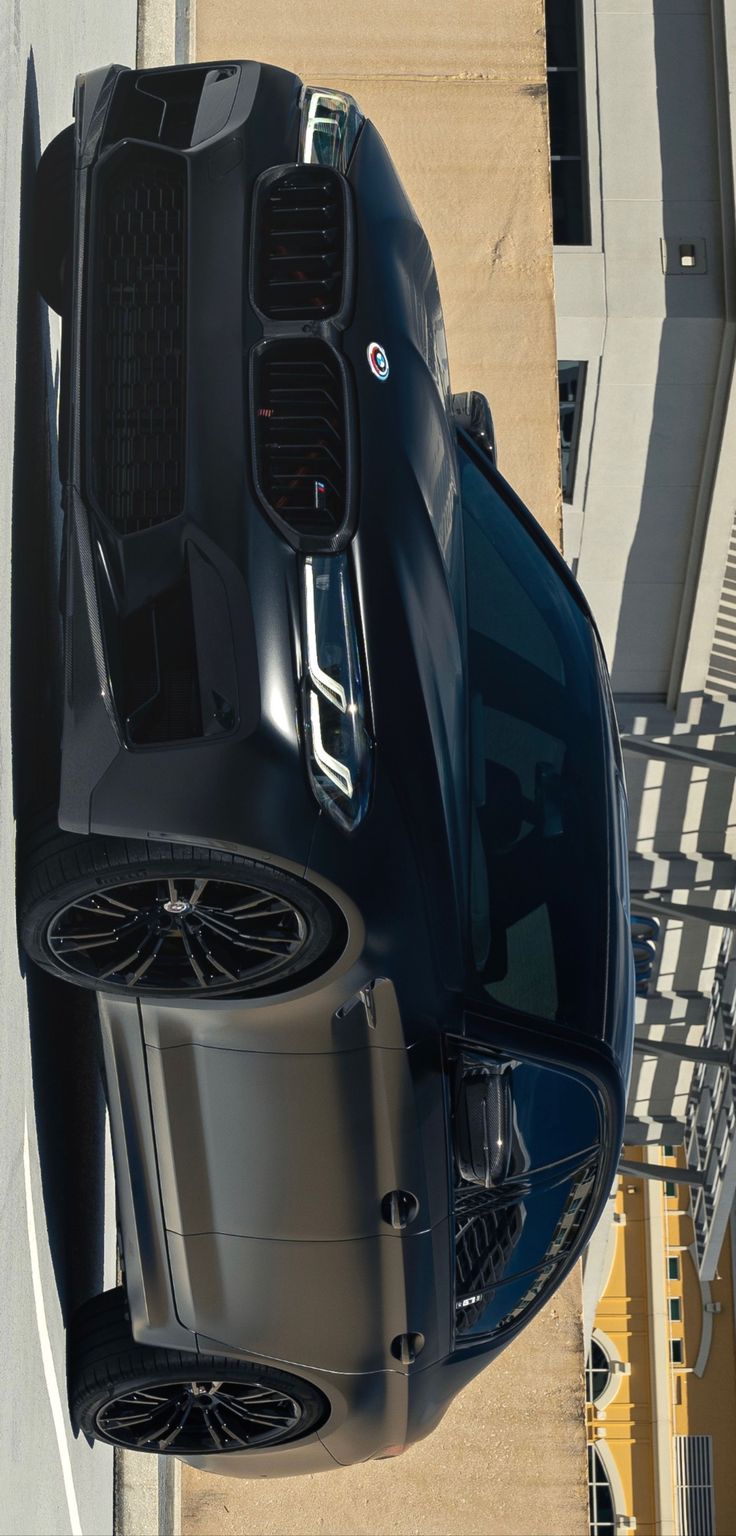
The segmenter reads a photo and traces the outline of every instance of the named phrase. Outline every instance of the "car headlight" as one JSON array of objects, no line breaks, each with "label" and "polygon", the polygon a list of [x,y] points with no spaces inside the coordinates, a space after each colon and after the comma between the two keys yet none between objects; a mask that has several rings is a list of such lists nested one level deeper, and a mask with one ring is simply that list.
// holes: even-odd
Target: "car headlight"
[{"label": "car headlight", "polygon": [[370,796],[372,773],[372,742],[367,727],[363,675],[357,624],[351,583],[349,558],[345,555],[307,557],[303,564],[303,606],[305,665],[304,724],[310,780],[317,800],[347,830],[354,830],[366,813]]},{"label": "car headlight", "polygon": [[299,156],[301,162],[332,166],[340,172],[346,171],[363,119],[359,107],[351,96],[341,92],[317,88],[305,88],[302,95],[302,111]]}]

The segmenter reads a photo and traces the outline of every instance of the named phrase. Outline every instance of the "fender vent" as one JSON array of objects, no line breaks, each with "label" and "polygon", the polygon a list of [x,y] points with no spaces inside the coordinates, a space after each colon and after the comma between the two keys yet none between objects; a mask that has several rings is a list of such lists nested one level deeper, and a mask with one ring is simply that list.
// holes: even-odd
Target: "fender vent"
[{"label": "fender vent", "polygon": [[301,166],[266,182],[259,189],[255,270],[255,301],[262,314],[276,320],[329,318],[337,313],[342,304],[345,236],[345,184],[338,174],[325,167]]},{"label": "fender vent", "polygon": [[348,517],[348,461],[346,435],[346,382],[335,351],[322,341],[284,341],[269,343],[256,357],[254,384],[256,471],[258,489],[264,504],[282,526],[314,547],[334,548]]}]

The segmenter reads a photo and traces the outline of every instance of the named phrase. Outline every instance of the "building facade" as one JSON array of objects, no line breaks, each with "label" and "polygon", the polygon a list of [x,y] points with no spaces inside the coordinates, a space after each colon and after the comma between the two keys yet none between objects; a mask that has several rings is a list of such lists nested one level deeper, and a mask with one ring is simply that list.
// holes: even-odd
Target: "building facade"
[{"label": "building facade", "polygon": [[592,603],[607,654],[624,742],[631,815],[630,852],[637,982],[637,1041],[629,1100],[624,1170],[608,1223],[597,1235],[585,1266],[591,1530],[702,1533],[736,1531],[732,1452],[736,1414],[730,1219],[736,1192],[734,1077],[736,727],[736,419],[733,388],[735,273],[733,72],[736,65],[736,6],[723,0],[546,0],[565,553]]},{"label": "building facade", "polygon": [[631,813],[631,879],[639,960],[637,1051],[629,1108],[629,1137],[635,1143],[685,1142],[704,1184],[697,1214],[699,1251],[705,1279],[715,1264],[736,1188],[736,1164],[730,1158],[734,1114],[730,1085],[730,957],[734,921],[736,801],[736,611],[733,555],[736,470],[734,165],[732,73],[736,59],[736,7],[732,0],[546,0],[565,552],[592,603],[606,650],[625,744]]},{"label": "building facade", "polygon": [[[732,1230],[727,1233],[712,1283],[700,1277],[688,1191],[676,1181],[681,1152],[669,1146],[659,1153],[662,1168],[672,1176],[664,1183],[627,1176],[620,1178],[608,1233],[605,1284],[597,1307],[586,1372],[591,1536],[635,1530],[639,1536],[725,1536],[736,1529],[736,1460],[733,1455],[733,1433],[736,1417],[735,1331]],[[638,1148],[631,1161],[644,1156]]]}]

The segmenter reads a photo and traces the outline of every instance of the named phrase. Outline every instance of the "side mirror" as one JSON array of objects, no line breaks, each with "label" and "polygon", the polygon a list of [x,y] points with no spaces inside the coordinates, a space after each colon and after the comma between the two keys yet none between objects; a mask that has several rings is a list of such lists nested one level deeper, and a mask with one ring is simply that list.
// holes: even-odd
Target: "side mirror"
[{"label": "side mirror", "polygon": [[495,432],[491,410],[487,399],[480,391],[471,391],[452,395],[451,400],[451,413],[453,418],[471,437],[480,448],[484,450],[495,464],[497,458]]}]

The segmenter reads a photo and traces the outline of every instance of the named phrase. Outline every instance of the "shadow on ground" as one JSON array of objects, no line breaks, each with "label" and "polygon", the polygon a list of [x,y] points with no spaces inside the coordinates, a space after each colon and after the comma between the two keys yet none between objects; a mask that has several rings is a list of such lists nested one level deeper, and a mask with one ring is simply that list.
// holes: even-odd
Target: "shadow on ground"
[{"label": "shadow on ground", "polygon": [[[41,812],[57,804],[61,698],[61,629],[57,592],[62,519],[58,473],[57,412],[58,377],[52,361],[48,313],[35,288],[32,248],[33,186],[40,149],[39,113],[33,53],[28,59],[22,145],[12,538],[11,630],[11,712],[14,805],[21,887],[23,848]],[[31,1043],[34,1102],[45,1211],[56,1282],[64,1321],[84,1298],[103,1287],[105,1109],[99,1069],[99,1040],[95,997],[58,981],[28,963],[21,952],[20,964],[26,976]]]}]

